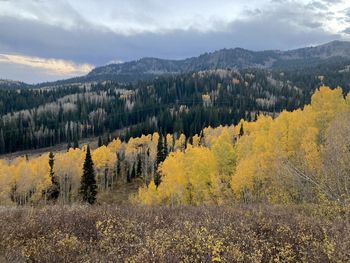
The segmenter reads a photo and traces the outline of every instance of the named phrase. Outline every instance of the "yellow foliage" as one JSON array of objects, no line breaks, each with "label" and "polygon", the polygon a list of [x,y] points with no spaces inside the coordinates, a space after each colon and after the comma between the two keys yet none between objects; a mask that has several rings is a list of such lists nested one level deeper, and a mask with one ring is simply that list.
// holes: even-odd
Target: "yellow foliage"
[{"label": "yellow foliage", "polygon": [[96,169],[112,168],[116,161],[116,154],[110,148],[103,145],[95,150],[92,154],[92,158]]},{"label": "yellow foliage", "polygon": [[140,188],[138,193],[140,202],[145,205],[149,205],[156,204],[158,203],[158,199],[156,186],[153,180],[152,180],[148,186],[148,187],[145,186]]},{"label": "yellow foliage", "polygon": [[[160,166],[161,184],[157,187],[151,179],[155,173],[155,165],[159,133],[132,138],[126,143],[116,139],[107,146],[100,147],[93,151],[92,155],[99,186],[106,188],[113,183],[118,154],[122,153],[125,167],[135,167],[136,161],[141,160],[143,182],[150,185],[140,188],[136,197],[138,201],[144,204],[165,204],[169,205],[184,204],[196,205],[216,203],[221,204],[233,194],[239,199],[275,202],[287,202],[296,198],[302,189],[297,187],[301,177],[309,183],[316,180],[332,181],[326,177],[334,175],[325,173],[324,156],[337,152],[328,143],[335,142],[342,143],[340,132],[332,141],[328,138],[333,135],[329,128],[333,120],[342,114],[347,115],[350,110],[350,94],[344,99],[341,88],[333,89],[322,86],[314,94],[311,99],[311,104],[292,112],[283,111],[277,118],[262,115],[254,122],[241,121],[237,126],[220,126],[216,128],[209,127],[204,129],[200,136],[196,135],[192,137],[193,145],[186,145],[186,137],[183,133],[174,142],[172,135],[166,134],[168,151],[173,151]],[[52,182],[49,174],[48,155],[46,154],[29,160],[21,156],[9,162],[0,161],[0,204],[7,204],[14,200],[18,203],[37,202]],[[71,148],[68,152],[55,153],[54,171],[62,190],[68,193],[73,200],[77,196],[81,178],[84,159],[86,154],[84,150]],[[342,167],[346,167],[346,162],[339,161]],[[243,135],[241,136],[241,127],[243,127]],[[327,146],[327,151],[323,150]]]},{"label": "yellow foliage", "polygon": [[282,189],[281,186],[283,184],[280,170],[286,162],[291,163],[291,166],[300,169],[299,173],[304,173],[303,176],[313,176],[321,171],[322,165],[320,158],[320,152],[325,139],[325,133],[330,124],[331,120],[337,115],[349,109],[346,104],[340,88],[332,90],[326,87],[322,87],[312,96],[311,105],[305,106],[304,110],[297,110],[293,112],[283,112],[275,119],[268,117],[260,116],[256,122],[250,123],[244,122],[244,136],[239,139],[236,147],[237,159],[238,163],[231,182],[232,189],[237,196],[241,196],[242,192],[249,191],[253,198],[260,198],[265,197],[270,200],[276,200],[281,203],[281,195],[286,200],[289,198],[287,193],[291,189]]},{"label": "yellow foliage", "polygon": [[122,143],[120,139],[118,138],[119,139],[114,139],[113,141],[109,143],[107,147],[114,153],[117,153],[120,149],[122,145]]}]

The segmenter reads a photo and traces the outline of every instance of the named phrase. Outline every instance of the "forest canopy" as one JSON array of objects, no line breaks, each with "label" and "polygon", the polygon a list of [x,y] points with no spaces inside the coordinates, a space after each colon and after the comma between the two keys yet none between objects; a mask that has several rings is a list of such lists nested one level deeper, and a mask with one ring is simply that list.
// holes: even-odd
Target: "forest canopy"
[{"label": "forest canopy", "polygon": [[[183,134],[169,134],[155,133],[131,139],[126,143],[117,139],[92,151],[92,156],[96,177],[98,203],[112,197],[116,188],[122,187],[137,180],[142,182],[140,189],[130,197],[131,201],[144,204],[186,205],[221,204],[238,201],[249,202],[288,203],[319,202],[326,200],[342,201],[349,197],[350,181],[350,95],[344,96],[340,88],[332,89],[322,86],[312,96],[310,105],[292,112],[284,111],[275,118],[262,114],[253,122],[241,120],[237,125],[204,128],[201,133],[188,138]],[[57,152],[54,156],[54,164],[50,173],[49,154],[36,157],[19,157],[13,160],[0,160],[0,205],[21,204],[35,204],[48,201],[48,193],[52,183],[49,176],[56,176],[60,193],[57,201],[65,204],[79,201],[79,190],[86,147],[71,149],[67,152]],[[124,182],[124,186],[120,186],[119,182]]]}]

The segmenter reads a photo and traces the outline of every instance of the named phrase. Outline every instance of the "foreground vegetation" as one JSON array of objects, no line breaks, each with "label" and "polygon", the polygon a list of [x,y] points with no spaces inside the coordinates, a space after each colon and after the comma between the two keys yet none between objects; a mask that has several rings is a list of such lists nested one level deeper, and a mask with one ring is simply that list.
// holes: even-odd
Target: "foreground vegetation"
[{"label": "foreground vegetation", "polygon": [[350,224],[349,209],[332,205],[312,208],[300,207],[259,206],[255,205],[245,206],[238,206],[188,207],[167,208],[163,207],[141,207],[85,206],[65,207],[23,208],[5,209],[0,212],[0,260],[14,262],[186,262],[350,262]]}]

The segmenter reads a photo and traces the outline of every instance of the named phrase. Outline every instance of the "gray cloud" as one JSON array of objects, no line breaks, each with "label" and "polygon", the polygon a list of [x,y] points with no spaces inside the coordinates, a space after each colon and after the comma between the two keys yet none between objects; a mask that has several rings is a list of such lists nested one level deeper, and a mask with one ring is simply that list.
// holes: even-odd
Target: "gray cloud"
[{"label": "gray cloud", "polygon": [[350,17],[350,8],[348,8],[344,10],[344,14],[349,17]]},{"label": "gray cloud", "polygon": [[320,0],[323,2],[329,4],[335,4],[342,3],[345,1],[343,0]]},{"label": "gray cloud", "polygon": [[346,28],[345,30],[341,31],[346,34],[350,35],[350,27]]},{"label": "gray cloud", "polygon": [[[117,33],[107,26],[93,24],[74,10],[73,6],[65,5],[69,10],[67,12],[74,22],[78,21],[79,26],[68,27],[53,23],[46,23],[46,21],[6,16],[0,16],[0,53],[11,54],[19,54],[38,57],[71,60],[77,63],[89,63],[97,66],[105,64],[112,60],[125,61],[136,59],[147,56],[178,59],[198,55],[202,53],[223,48],[241,47],[254,50],[277,49],[290,49],[314,44],[318,44],[342,38],[340,32],[326,30],[322,25],[326,22],[320,18],[333,19],[334,14],[326,7],[324,0],[315,1],[304,4],[299,2],[286,0],[273,0],[271,5],[258,8],[247,8],[241,17],[237,17],[231,21],[213,20],[211,27],[216,30],[198,30],[198,26],[181,29],[172,29],[157,31],[147,31],[130,34]],[[17,72],[13,66],[9,69],[0,64],[0,78],[5,75],[15,79],[35,81],[50,80],[59,76],[47,76],[43,71],[31,69],[26,71],[22,67],[18,72],[18,77],[10,72]],[[138,20],[145,24],[153,16],[147,13]],[[143,8],[147,3],[142,2],[138,8]],[[153,6],[155,1],[148,0]],[[158,7],[159,11],[166,7]],[[115,9],[110,13],[111,17]]]},{"label": "gray cloud", "polygon": [[308,4],[307,5],[308,8],[311,8],[317,10],[317,9],[324,10],[328,10],[329,7],[324,2],[320,1],[313,1]]}]

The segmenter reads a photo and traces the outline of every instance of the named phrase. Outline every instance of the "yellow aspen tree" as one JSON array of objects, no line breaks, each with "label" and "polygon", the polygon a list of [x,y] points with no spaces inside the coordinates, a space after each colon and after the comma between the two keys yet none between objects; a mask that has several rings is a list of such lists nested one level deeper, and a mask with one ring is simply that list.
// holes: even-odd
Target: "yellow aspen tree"
[{"label": "yellow aspen tree", "polygon": [[109,143],[107,147],[114,153],[116,154],[121,149],[122,143],[120,139],[118,138],[116,139],[113,140],[113,141]]},{"label": "yellow aspen tree", "polygon": [[194,147],[198,147],[200,143],[200,138],[197,134],[193,136],[192,139],[192,144]]},{"label": "yellow aspen tree", "polygon": [[10,166],[4,161],[0,160],[0,204],[3,205],[10,205],[12,202],[10,197],[11,189],[11,173]]},{"label": "yellow aspen tree", "polygon": [[58,177],[60,185],[60,199],[62,203],[66,204],[77,199],[78,195],[78,191],[80,186],[80,182],[82,174],[83,162],[84,162],[85,154],[84,150],[76,149],[71,148],[67,153],[56,154],[55,167],[55,173]]},{"label": "yellow aspen tree", "polygon": [[219,191],[224,195],[228,197],[231,193],[230,188],[230,182],[235,169],[236,161],[236,155],[233,143],[233,132],[226,128],[225,128],[215,142],[212,147],[212,151],[214,154],[217,164],[218,169],[217,176],[217,184],[220,184],[221,186]]},{"label": "yellow aspen tree", "polygon": [[92,158],[94,165],[94,166],[96,173],[97,184],[100,190],[107,190],[113,183],[113,178],[114,168],[116,163],[117,157],[116,159],[116,154],[110,150],[111,149],[103,145],[92,152]]},{"label": "yellow aspen tree", "polygon": [[50,170],[48,162],[48,157],[47,155],[43,155],[30,161],[31,166],[32,170],[32,175],[33,175],[31,179],[32,181],[35,186],[35,190],[33,195],[30,199],[34,202],[38,202],[43,196],[43,192],[44,194],[44,199],[46,198],[45,194],[45,190],[51,185],[51,179],[49,173]]},{"label": "yellow aspen tree", "polygon": [[[161,165],[160,170],[163,176],[162,178],[162,182],[155,193],[152,200],[160,200],[157,202],[169,205],[184,204],[198,205],[204,203],[214,203],[216,202],[214,194],[218,194],[217,165],[214,154],[208,148],[198,147],[190,147],[184,152],[178,151],[174,153],[171,153]],[[145,194],[144,189],[138,194],[141,201],[147,196],[147,200],[151,200],[148,194],[155,190],[149,189]]]},{"label": "yellow aspen tree", "polygon": [[186,147],[186,136],[183,134],[180,135],[180,136],[175,142],[174,150],[177,151],[184,151]]}]

